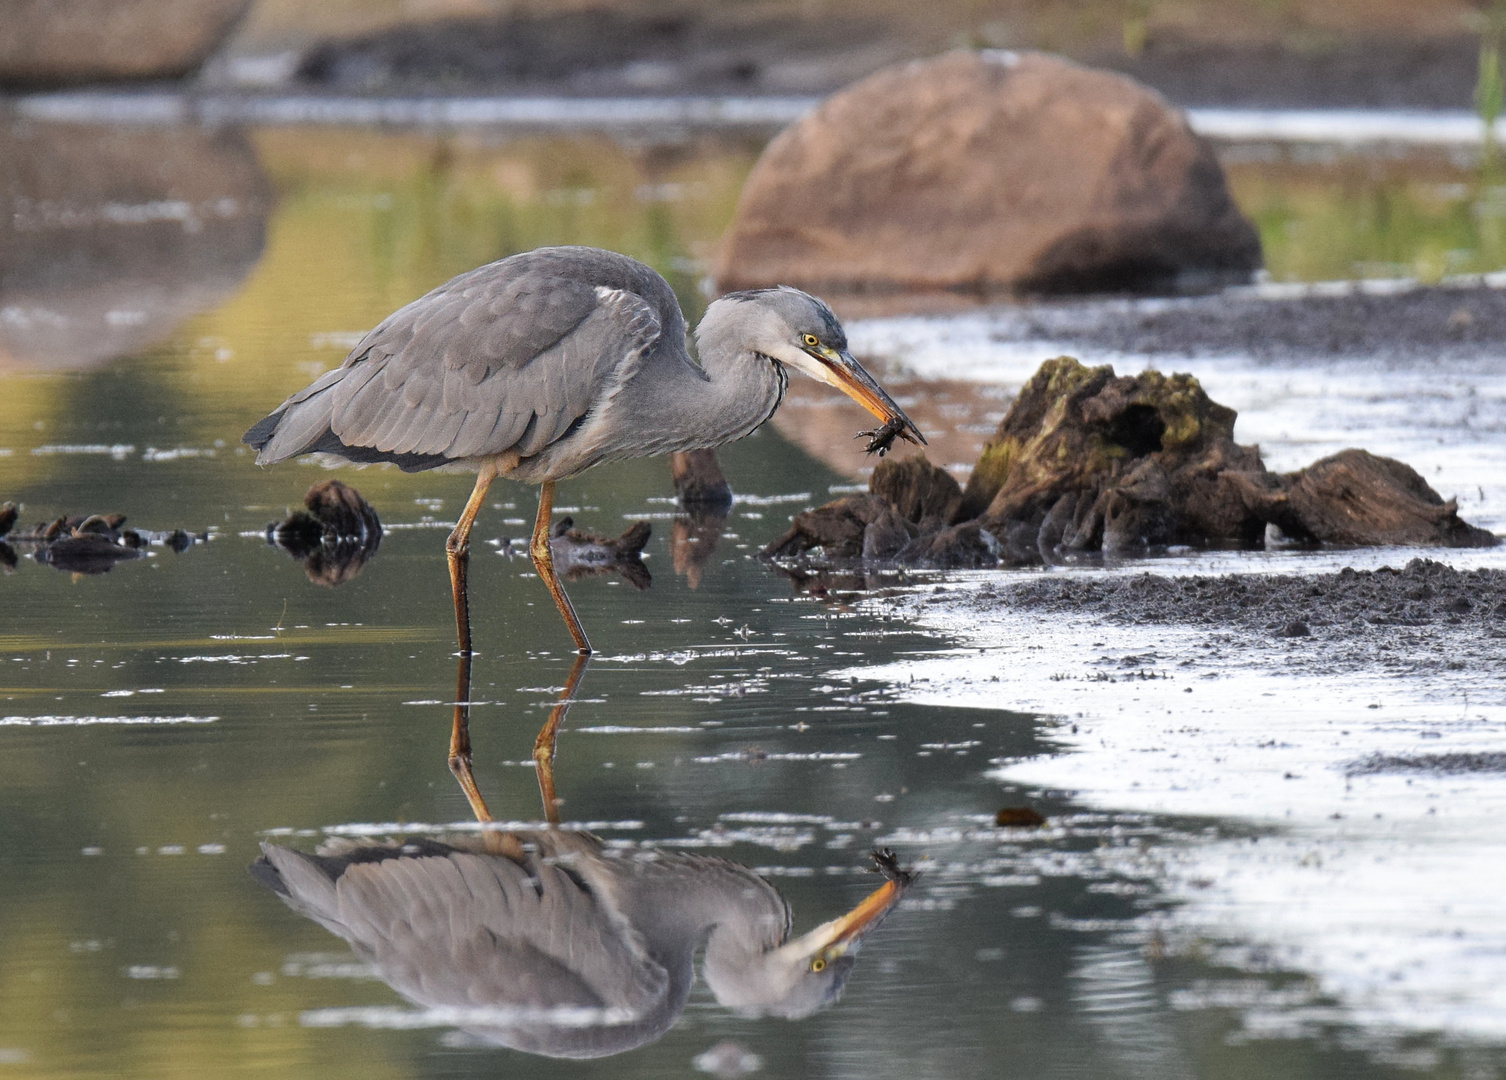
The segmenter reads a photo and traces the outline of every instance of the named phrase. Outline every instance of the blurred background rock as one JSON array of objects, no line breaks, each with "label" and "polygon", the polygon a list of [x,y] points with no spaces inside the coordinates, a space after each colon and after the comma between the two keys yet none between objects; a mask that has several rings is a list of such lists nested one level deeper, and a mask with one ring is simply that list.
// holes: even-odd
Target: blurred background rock
[{"label": "blurred background rock", "polygon": [[0,0],[0,86],[11,88],[43,88],[104,81],[176,78],[195,73],[246,11],[253,0]]}]

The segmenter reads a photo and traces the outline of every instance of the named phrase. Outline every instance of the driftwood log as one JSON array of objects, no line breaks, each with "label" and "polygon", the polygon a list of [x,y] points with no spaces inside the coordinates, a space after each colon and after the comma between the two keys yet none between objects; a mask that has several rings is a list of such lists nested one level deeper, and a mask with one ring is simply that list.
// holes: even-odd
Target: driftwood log
[{"label": "driftwood log", "polygon": [[1493,546],[1499,538],[1458,518],[1456,502],[1443,500],[1414,470],[1400,462],[1351,448],[1292,474],[1268,471],[1257,447],[1234,443],[1235,411],[1210,400],[1194,376],[1147,371],[1135,376],[1116,376],[1111,366],[1088,368],[1068,356],[1047,361],[1026,383],[977,463],[965,489],[922,455],[879,463],[866,495],[849,496],[796,516],[790,530],[764,550],[769,557],[789,558],[819,547],[827,558],[877,560],[917,566],[976,567],[1046,563],[1074,553],[1132,551],[1173,545],[1254,547],[1269,544]]}]

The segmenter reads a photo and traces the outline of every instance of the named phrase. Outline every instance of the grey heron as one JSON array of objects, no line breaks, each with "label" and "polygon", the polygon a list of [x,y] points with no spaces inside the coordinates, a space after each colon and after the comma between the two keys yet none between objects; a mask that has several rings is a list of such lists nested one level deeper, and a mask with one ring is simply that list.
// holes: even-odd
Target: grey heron
[{"label": "grey heron", "polygon": [[582,654],[592,648],[553,568],[549,539],[554,484],[600,463],[718,446],[748,435],[768,419],[782,400],[790,367],[842,390],[882,421],[867,449],[883,452],[896,437],[925,443],[914,423],[850,354],[842,327],[826,303],[787,286],[732,293],[713,300],[695,333],[699,364],[688,354],[685,320],[670,285],[649,266],[623,255],[588,247],[553,247],[521,253],[464,273],[391,314],[358,342],[342,365],[291,396],[243,436],[263,465],[314,452],[356,463],[392,462],[407,471],[458,468],[477,472],[475,487],[446,544],[461,652],[471,649],[467,587],[469,535],[489,487],[499,475],[541,485],[530,554]]},{"label": "grey heron", "polygon": [[495,1044],[563,1059],[604,1057],[650,1043],[666,1033],[684,1009],[692,983],[694,954],[704,945],[700,971],[719,1003],[744,1014],[801,1018],[833,1002],[842,991],[861,943],[893,909],[913,878],[887,851],[873,854],[887,880],[847,914],[791,939],[789,906],[775,888],[758,874],[725,859],[678,851],[619,852],[587,832],[552,830],[408,838],[406,842],[330,839],[314,855],[266,842],[251,872],[296,911],[344,939],[396,992],[434,1015]]}]

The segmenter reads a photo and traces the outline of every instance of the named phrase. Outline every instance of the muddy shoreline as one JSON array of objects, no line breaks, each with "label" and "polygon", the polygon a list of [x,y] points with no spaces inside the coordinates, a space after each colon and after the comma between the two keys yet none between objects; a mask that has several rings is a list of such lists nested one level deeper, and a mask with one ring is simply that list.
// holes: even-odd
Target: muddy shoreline
[{"label": "muddy shoreline", "polygon": [[305,42],[289,76],[292,84],[354,91],[460,89],[529,93],[829,93],[887,65],[959,46],[1048,50],[1086,64],[1126,73],[1181,106],[1471,109],[1480,47],[1478,36],[1439,24],[1425,29],[1380,19],[1336,33],[1295,35],[1273,26],[1225,40],[1213,25],[1194,30],[1147,26],[1143,43],[1129,52],[1122,18],[1109,19],[1095,32],[1062,33],[1007,20],[978,27],[970,10],[934,11],[925,16],[877,5],[838,4],[793,14],[787,7],[707,4],[651,8],[518,8],[504,15],[423,19]]},{"label": "muddy shoreline", "polygon": [[[981,616],[1000,607],[1042,619],[1091,617],[1115,625],[1194,627],[1204,631],[1205,662],[1226,649],[1281,649],[1289,654],[1284,662],[1316,675],[1364,671],[1396,676],[1474,669],[1487,670],[1506,661],[1506,569],[1459,570],[1428,558],[1413,558],[1402,565],[1314,574],[1110,575],[1051,574],[1020,582],[988,583],[964,595],[964,612]],[[1116,659],[1116,673],[1130,678],[1147,676],[1170,659],[1152,654]],[[954,594],[933,596],[930,603],[957,603]]]},{"label": "muddy shoreline", "polygon": [[1281,296],[1281,286],[1232,290],[1208,295],[1166,299],[1126,299],[1117,303],[1061,301],[1030,304],[1013,311],[999,308],[1002,318],[993,335],[995,341],[1049,341],[1060,345],[1140,355],[1151,354],[1178,357],[1241,353],[1265,360],[1307,356],[1361,355],[1390,362],[1432,365],[1445,361],[1498,356],[1506,341],[1506,290],[1481,284],[1431,286],[1385,283],[1355,283],[1336,296],[1310,288],[1295,296]]}]

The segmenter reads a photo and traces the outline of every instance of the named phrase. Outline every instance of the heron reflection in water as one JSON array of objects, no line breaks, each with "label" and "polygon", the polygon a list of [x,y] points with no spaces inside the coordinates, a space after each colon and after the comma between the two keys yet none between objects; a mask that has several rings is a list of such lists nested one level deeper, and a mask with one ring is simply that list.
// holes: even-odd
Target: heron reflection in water
[{"label": "heron reflection in water", "polygon": [[[873,854],[885,882],[848,913],[792,939],[790,907],[768,880],[726,859],[680,851],[619,849],[586,832],[555,827],[386,841],[331,839],[311,855],[268,842],[251,872],[296,911],[341,937],[400,995],[487,1041],[531,1053],[568,1058],[602,1057],[644,1045],[664,1035],[683,1011],[693,982],[693,956],[703,948],[701,973],[719,1003],[745,1014],[806,1017],[837,999],[850,975],[860,945],[892,910],[914,878],[885,850]],[[580,658],[547,728],[550,740],[570,702],[584,658]],[[547,819],[558,821],[552,774],[541,760],[540,781]],[[473,788],[466,793],[483,822],[491,817]]]},{"label": "heron reflection in water", "polygon": [[591,653],[590,643],[554,570],[549,540],[554,484],[600,463],[715,447],[748,435],[764,423],[781,403],[790,367],[843,390],[882,421],[867,449],[883,453],[896,437],[923,444],[918,428],[850,354],[842,327],[826,303],[788,286],[729,294],[712,302],[695,332],[699,364],[688,355],[684,317],[669,284],[651,268],[627,256],[588,247],[557,247],[524,252],[462,274],[392,314],[358,343],[342,365],[293,395],[244,435],[263,465],[314,452],[356,463],[391,462],[408,472],[453,467],[478,473],[474,489],[447,543],[460,650],[471,651],[467,582],[469,536],[490,485],[499,475],[542,485],[530,553],[581,653]]},{"label": "heron reflection in water", "polygon": [[912,878],[886,852],[875,855],[888,879],[851,912],[791,939],[789,906],[774,887],[754,872],[724,859],[689,853],[616,851],[588,832],[552,830],[418,838],[388,843],[335,839],[311,854],[268,843],[252,871],[294,910],[343,938],[399,994],[473,1034],[506,1047],[554,1057],[601,1057],[642,1046],[664,1035],[683,1011],[693,982],[693,956],[704,943],[701,973],[719,1003],[749,1016],[806,1017],[836,1000],[852,970],[858,947],[894,906]]}]

